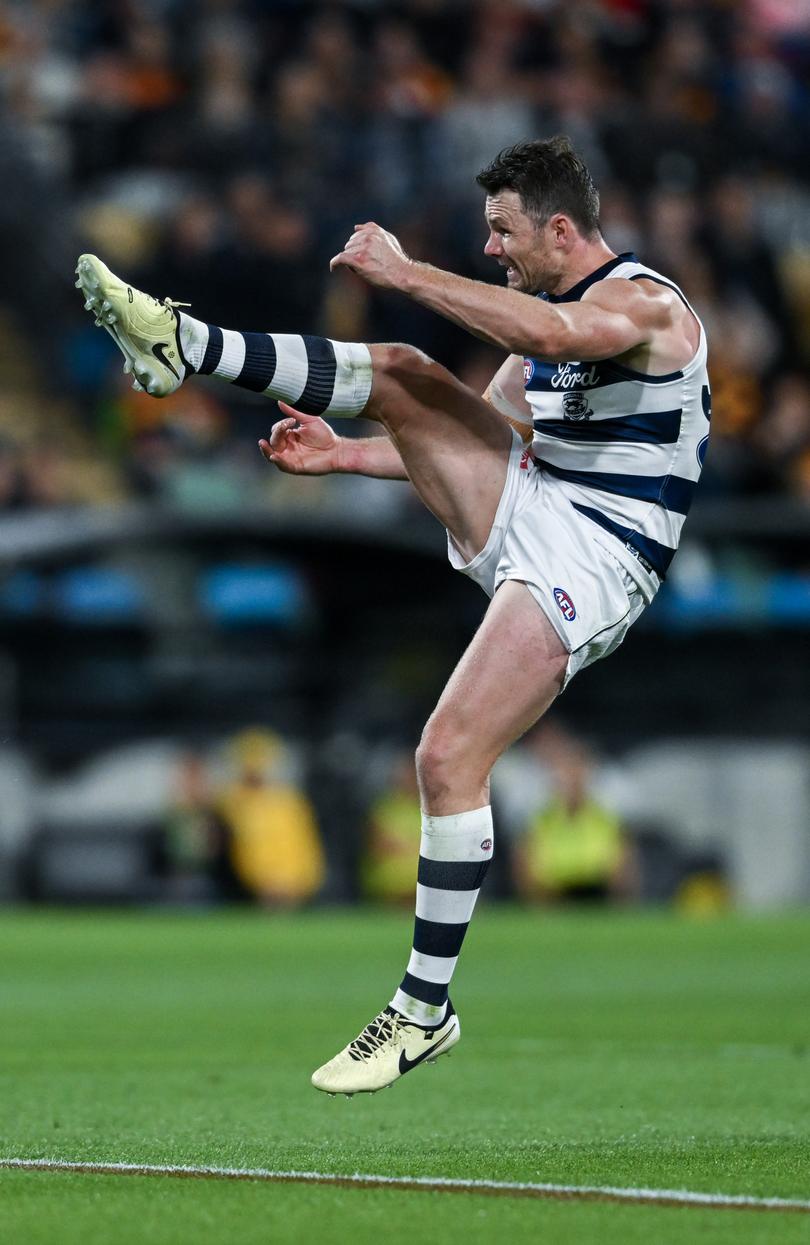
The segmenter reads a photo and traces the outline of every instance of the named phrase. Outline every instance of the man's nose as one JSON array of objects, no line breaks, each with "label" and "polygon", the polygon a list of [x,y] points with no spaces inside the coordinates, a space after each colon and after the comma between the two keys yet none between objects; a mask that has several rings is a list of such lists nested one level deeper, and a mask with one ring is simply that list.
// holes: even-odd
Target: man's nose
[{"label": "man's nose", "polygon": [[484,248],[484,253],[488,256],[497,256],[501,254],[503,249],[500,241],[495,235],[491,233]]}]

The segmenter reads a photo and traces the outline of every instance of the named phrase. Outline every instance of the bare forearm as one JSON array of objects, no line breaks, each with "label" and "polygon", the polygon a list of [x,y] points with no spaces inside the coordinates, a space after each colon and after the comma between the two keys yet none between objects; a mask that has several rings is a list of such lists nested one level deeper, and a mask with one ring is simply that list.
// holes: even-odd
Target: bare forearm
[{"label": "bare forearm", "polygon": [[520,291],[493,286],[438,269],[424,263],[411,261],[406,271],[402,292],[485,341],[518,355],[538,355],[540,346],[547,345],[543,354],[553,353],[559,317],[556,308]]},{"label": "bare forearm", "polygon": [[339,438],[336,472],[355,474],[384,479],[399,480],[409,480],[408,475],[399,452],[387,435],[368,438]]}]

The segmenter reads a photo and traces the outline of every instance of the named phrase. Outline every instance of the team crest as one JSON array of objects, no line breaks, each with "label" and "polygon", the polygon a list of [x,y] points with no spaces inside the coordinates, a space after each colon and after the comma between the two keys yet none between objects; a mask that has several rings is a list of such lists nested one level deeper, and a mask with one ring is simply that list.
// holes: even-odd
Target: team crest
[{"label": "team crest", "polygon": [[580,391],[565,392],[562,397],[563,411],[563,418],[568,421],[580,421],[589,419],[593,413],[585,394]]}]

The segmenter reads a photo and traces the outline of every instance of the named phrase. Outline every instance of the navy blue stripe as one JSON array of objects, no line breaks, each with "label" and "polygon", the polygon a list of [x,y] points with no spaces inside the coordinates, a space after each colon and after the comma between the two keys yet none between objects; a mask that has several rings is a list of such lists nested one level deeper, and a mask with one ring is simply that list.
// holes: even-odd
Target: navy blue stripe
[{"label": "navy blue stripe", "polygon": [[657,476],[645,476],[608,472],[584,471],[562,468],[538,458],[537,463],[554,477],[588,488],[594,488],[611,494],[659,504],[669,511],[687,515],[695,489],[695,482],[675,475]]},{"label": "navy blue stripe", "polygon": [[448,996],[448,983],[439,983],[429,982],[414,976],[408,972],[406,972],[400,985],[400,990],[407,995],[429,1005],[439,1005],[445,1002]]},{"label": "navy blue stripe", "polygon": [[677,442],[680,432],[682,411],[679,409],[655,413],[639,413],[626,416],[593,421],[553,420],[538,418],[534,420],[534,429],[540,434],[574,442],[611,442],[620,441],[637,443],[670,444]]},{"label": "navy blue stripe", "polygon": [[454,957],[459,954],[467,929],[468,923],[442,923],[426,920],[417,916],[415,920],[413,947],[417,952],[427,955],[443,957]]},{"label": "navy blue stripe", "polygon": [[295,404],[296,408],[307,414],[320,415],[327,409],[333,397],[336,373],[336,363],[334,347],[331,341],[321,337],[304,335],[303,338],[306,348],[308,360],[308,378],[303,392]]},{"label": "navy blue stripe", "polygon": [[222,356],[223,346],[223,337],[222,330],[216,326],[208,325],[208,341],[203,359],[199,370],[199,374],[212,374],[219,365]]},{"label": "navy blue stripe", "polygon": [[271,383],[276,370],[277,360],[275,345],[271,336],[265,333],[244,332],[240,333],[245,342],[245,358],[241,372],[234,380],[234,384],[257,393],[263,393]]},{"label": "navy blue stripe", "polygon": [[619,380],[642,381],[646,384],[665,384],[683,378],[683,370],[677,370],[667,374],[647,374],[627,367],[612,360],[602,362],[602,366],[610,372],[615,373]]},{"label": "navy blue stripe", "polygon": [[424,886],[451,891],[468,891],[477,890],[481,885],[488,868],[490,861],[472,862],[450,862],[430,860],[420,856],[418,870],[418,882]]},{"label": "navy blue stripe", "polygon": [[[527,391],[558,394],[562,397],[569,391],[590,393],[620,383],[641,381],[645,384],[664,384],[683,378],[682,370],[660,375],[642,373],[626,367],[612,360],[602,360],[594,363],[550,364],[534,359],[528,359],[533,366],[530,379],[523,385]],[[552,383],[563,379],[570,381],[565,386]],[[565,373],[566,366],[572,368],[571,372]],[[577,373],[581,379],[576,381]]]},{"label": "navy blue stripe", "polygon": [[524,365],[527,361],[531,364],[529,380],[525,379],[524,367],[524,388],[530,391],[535,391],[564,394],[570,390],[580,391],[585,390],[589,392],[606,384],[615,382],[615,378],[608,376],[603,377],[601,372],[602,362],[587,362],[551,363],[533,358],[524,360]]},{"label": "navy blue stripe", "polygon": [[618,539],[632,550],[636,551],[650,565],[660,578],[664,579],[676,550],[619,524],[598,510],[572,502],[573,508],[593,521]]},{"label": "navy blue stripe", "polygon": [[584,292],[592,285],[605,277],[610,272],[624,262],[639,262],[635,254],[631,252],[626,252],[618,255],[601,266],[563,293],[558,295],[554,295],[545,293],[540,296],[552,303],[559,303],[579,300]]},{"label": "navy blue stripe", "polygon": [[691,311],[691,308],[681,290],[674,284],[660,277],[654,276],[646,272],[631,275],[628,279],[633,281],[643,279],[649,280],[653,282],[664,286],[677,294],[686,307]]}]

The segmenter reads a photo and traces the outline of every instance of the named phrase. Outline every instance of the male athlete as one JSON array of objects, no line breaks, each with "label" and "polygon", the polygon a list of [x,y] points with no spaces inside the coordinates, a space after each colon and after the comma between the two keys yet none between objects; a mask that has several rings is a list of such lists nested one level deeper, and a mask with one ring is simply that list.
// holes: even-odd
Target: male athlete
[{"label": "male athlete", "polygon": [[[450,563],[478,582],[493,600],[426,726],[416,757],[423,809],[413,948],[404,977],[391,1001],[348,1046],[312,1075],[313,1085],[329,1093],[373,1092],[457,1044],[461,1028],[447,991],[494,845],[488,777],[495,760],[541,716],[577,671],[614,650],[655,593],[672,559],[703,462],[710,413],[705,334],[680,290],[629,254],[614,255],[599,231],[599,197],[590,175],[566,138],[518,144],[500,154],[476,179],[486,193],[487,253],[506,269],[506,289],[476,282],[410,259],[393,236],[372,222],[358,226],[331,267],[346,266],[374,285],[399,291],[502,349],[508,355],[482,399],[431,359],[407,345],[344,344],[317,337],[233,331],[209,325],[127,286],[93,256],[81,256],[77,270],[87,307],[116,340],[138,387],[161,398],[195,373],[212,374],[279,400],[286,415],[259,448],[282,471],[305,474],[345,472],[409,481],[448,531]],[[342,439],[321,419],[322,415],[376,419],[389,435],[365,440]]]}]

